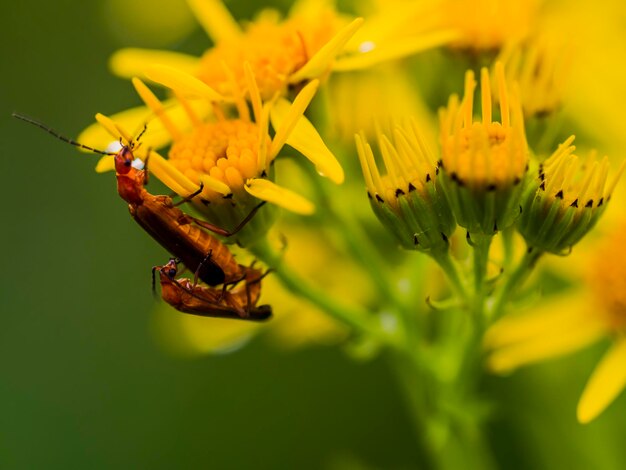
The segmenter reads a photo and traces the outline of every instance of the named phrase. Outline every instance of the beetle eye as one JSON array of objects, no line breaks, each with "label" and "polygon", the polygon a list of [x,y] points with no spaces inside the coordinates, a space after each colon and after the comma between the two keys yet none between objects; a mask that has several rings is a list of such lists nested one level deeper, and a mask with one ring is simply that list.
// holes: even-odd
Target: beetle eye
[{"label": "beetle eye", "polygon": [[127,167],[130,167],[132,163],[131,160],[127,159],[124,161],[124,165]]},{"label": "beetle eye", "polygon": [[175,269],[169,269],[167,273],[170,278],[174,278],[176,276],[177,272],[177,270]]}]

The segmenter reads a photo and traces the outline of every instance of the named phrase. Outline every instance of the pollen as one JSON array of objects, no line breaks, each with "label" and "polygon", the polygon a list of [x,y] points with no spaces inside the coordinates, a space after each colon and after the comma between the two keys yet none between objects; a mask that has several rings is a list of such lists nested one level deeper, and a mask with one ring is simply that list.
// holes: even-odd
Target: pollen
[{"label": "pollen", "polygon": [[257,125],[253,122],[236,119],[205,123],[195,128],[192,132],[180,139],[174,141],[169,156],[171,164],[197,185],[201,183],[201,175],[208,175],[224,183],[234,192],[243,192],[244,180],[258,176],[257,155],[259,144],[259,130]]},{"label": "pollen", "polygon": [[263,100],[271,99],[277,92],[283,94],[289,76],[304,66],[314,53],[318,51],[336,33],[335,20],[314,24],[297,17],[281,23],[272,18],[262,18],[250,25],[243,35],[221,41],[213,48],[208,50],[201,59],[198,77],[217,91],[227,96],[233,96],[233,80],[240,89],[245,89],[246,79],[243,64],[248,61],[252,69]]},{"label": "pollen", "polygon": [[500,122],[492,120],[492,98],[489,75],[486,68],[482,69],[481,78],[482,120],[474,121],[473,97],[476,83],[472,70],[466,73],[464,98],[460,104],[456,94],[451,97],[447,108],[440,111],[442,158],[444,169],[454,182],[480,192],[506,188],[520,183],[526,171],[528,163],[528,152],[520,103],[514,95],[510,101],[505,81],[503,67],[498,62],[496,75],[500,107]]}]

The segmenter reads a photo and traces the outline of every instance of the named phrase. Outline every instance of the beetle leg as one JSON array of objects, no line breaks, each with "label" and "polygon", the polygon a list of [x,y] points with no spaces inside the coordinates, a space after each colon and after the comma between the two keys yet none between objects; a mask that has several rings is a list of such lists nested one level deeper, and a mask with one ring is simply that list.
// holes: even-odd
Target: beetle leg
[{"label": "beetle leg", "polygon": [[212,232],[225,237],[230,237],[236,234],[253,218],[256,213],[267,201],[263,201],[256,206],[255,206],[249,214],[231,231],[222,228],[210,223],[203,220],[190,217],[196,224]]},{"label": "beetle leg", "polygon": [[197,190],[185,197],[180,201],[174,204],[173,203],[173,207],[177,207],[187,202],[190,202],[194,197],[198,196],[202,192],[204,188],[204,184],[201,182],[198,190]]},{"label": "beetle leg", "polygon": [[205,263],[210,261],[212,256],[212,250],[209,250],[208,254],[206,256],[201,262],[198,266],[194,274],[194,278],[193,287],[194,287],[194,289],[198,282],[199,274],[201,269],[204,265]]}]

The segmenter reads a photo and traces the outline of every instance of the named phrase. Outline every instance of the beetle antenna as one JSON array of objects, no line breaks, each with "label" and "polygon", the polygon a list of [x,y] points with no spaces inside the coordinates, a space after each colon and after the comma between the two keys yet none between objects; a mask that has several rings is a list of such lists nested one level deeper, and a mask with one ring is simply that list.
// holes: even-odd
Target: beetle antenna
[{"label": "beetle antenna", "polygon": [[96,149],[92,147],[88,146],[59,134],[58,132],[42,123],[26,116],[16,113],[12,113],[12,117],[16,118],[31,124],[40,128],[52,135],[58,139],[70,144],[98,154],[111,156],[117,153],[108,152]]}]

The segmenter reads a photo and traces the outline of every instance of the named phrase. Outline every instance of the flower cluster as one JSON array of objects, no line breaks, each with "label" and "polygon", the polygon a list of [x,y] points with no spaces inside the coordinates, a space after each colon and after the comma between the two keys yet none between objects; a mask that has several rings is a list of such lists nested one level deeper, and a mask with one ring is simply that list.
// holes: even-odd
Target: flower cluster
[{"label": "flower cluster", "polygon": [[[540,1],[393,1],[391,6],[353,5],[366,19],[343,14],[323,2],[299,0],[285,17],[273,10],[264,10],[253,20],[241,26],[220,1],[189,0],[189,5],[214,43],[199,57],[164,51],[122,49],[111,58],[112,69],[120,76],[130,78],[142,104],[91,124],[78,139],[91,147],[115,149],[119,139],[130,150],[139,139],[127,130],[145,128],[138,145],[149,151],[136,155],[152,174],[187,203],[179,213],[168,197],[162,196],[179,223],[214,229],[246,250],[228,252],[242,276],[216,290],[202,286],[205,296],[217,302],[235,292],[242,311],[246,292],[275,305],[279,335],[293,345],[320,338],[346,342],[348,353],[361,358],[389,349],[414,405],[426,448],[438,459],[445,449],[479,436],[484,415],[477,410],[478,380],[485,367],[496,374],[586,345],[604,334],[615,338],[615,345],[595,371],[581,398],[577,416],[582,423],[594,419],[619,393],[626,382],[623,364],[626,355],[623,232],[618,230],[597,255],[593,276],[570,281],[573,271],[561,274],[569,282],[589,287],[571,312],[571,299],[547,313],[537,307],[528,315],[514,315],[517,306],[542,295],[547,306],[560,292],[545,281],[544,259],[579,251],[609,206],[624,168],[591,149],[599,145],[578,128],[565,105],[570,97],[564,87],[576,62],[562,34],[555,34]],[[229,350],[270,326],[239,325],[221,326],[184,315],[173,316],[170,308],[161,320],[168,339],[199,353]],[[120,170],[118,156],[105,155],[96,170]],[[261,271],[252,265],[258,260],[267,267],[268,283],[260,288]],[[232,286],[255,275],[252,288]],[[573,133],[588,151],[575,151]],[[602,307],[590,315],[590,302]],[[210,264],[212,251],[202,257]]]}]

